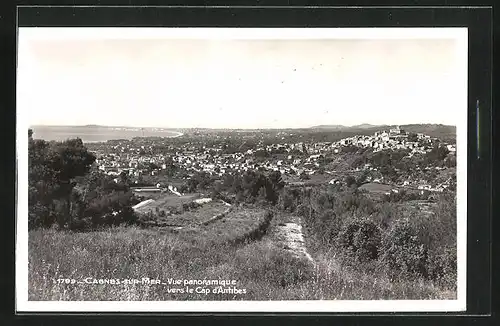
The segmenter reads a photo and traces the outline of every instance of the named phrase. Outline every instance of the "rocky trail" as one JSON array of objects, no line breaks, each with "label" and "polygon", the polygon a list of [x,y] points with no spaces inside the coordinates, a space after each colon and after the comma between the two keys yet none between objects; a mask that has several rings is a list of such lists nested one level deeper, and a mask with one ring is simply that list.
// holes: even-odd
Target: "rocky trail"
[{"label": "rocky trail", "polygon": [[316,265],[314,260],[307,250],[301,224],[299,218],[295,216],[290,216],[287,222],[277,224],[271,228],[270,232],[270,236],[274,238],[278,245],[284,249],[287,250],[294,256],[301,259],[306,259],[314,266]]}]

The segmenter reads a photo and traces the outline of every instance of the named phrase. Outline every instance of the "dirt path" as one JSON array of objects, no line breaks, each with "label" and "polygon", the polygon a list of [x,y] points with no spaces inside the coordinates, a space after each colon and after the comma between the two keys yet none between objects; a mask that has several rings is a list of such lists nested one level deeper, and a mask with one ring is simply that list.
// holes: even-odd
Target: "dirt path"
[{"label": "dirt path", "polygon": [[281,247],[287,250],[294,256],[298,258],[304,258],[311,262],[315,266],[315,262],[311,255],[307,251],[303,233],[299,218],[295,216],[290,216],[287,222],[281,223],[273,227],[270,234],[278,243]]}]

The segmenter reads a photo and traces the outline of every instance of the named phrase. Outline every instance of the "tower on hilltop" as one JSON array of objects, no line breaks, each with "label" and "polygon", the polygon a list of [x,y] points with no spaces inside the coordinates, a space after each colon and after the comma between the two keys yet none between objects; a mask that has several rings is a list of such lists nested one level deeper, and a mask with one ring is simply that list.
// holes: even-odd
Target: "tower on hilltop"
[{"label": "tower on hilltop", "polygon": [[403,133],[403,130],[399,128],[401,127],[398,124],[394,129],[390,129],[390,133],[393,134],[394,134],[398,135]]}]

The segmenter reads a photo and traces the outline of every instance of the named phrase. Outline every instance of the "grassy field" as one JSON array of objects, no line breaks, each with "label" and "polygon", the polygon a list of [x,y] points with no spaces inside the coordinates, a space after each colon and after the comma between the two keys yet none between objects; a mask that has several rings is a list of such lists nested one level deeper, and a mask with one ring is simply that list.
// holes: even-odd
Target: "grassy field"
[{"label": "grassy field", "polygon": [[[222,243],[212,244],[200,242],[191,243],[177,236],[159,234],[155,231],[132,228],[118,228],[112,231],[89,233],[75,235],[63,232],[47,231],[35,231],[30,233],[30,246],[37,250],[31,250],[29,260],[29,300],[154,300],[292,300],[337,299],[355,300],[372,299],[438,299],[453,298],[454,293],[442,291],[429,284],[409,282],[392,282],[376,274],[343,269],[326,257],[317,259],[317,269],[312,269],[307,261],[295,259],[287,252],[266,239],[243,246],[236,246]],[[58,284],[53,282],[59,278],[68,278],[82,281],[86,278],[97,279],[141,279],[147,277],[168,283],[168,279],[193,280],[213,279],[236,280],[236,289],[245,290],[245,294],[181,293],[172,293],[173,289],[186,287],[180,286],[136,284],[131,285],[95,284]],[[211,291],[215,286],[206,286]]]},{"label": "grassy field", "polygon": [[[335,299],[452,299],[455,293],[440,289],[429,283],[411,281],[391,282],[374,267],[370,270],[360,271],[340,266],[332,255],[315,255],[316,267],[312,266],[308,261],[293,257],[262,231],[270,225],[265,211],[260,209],[237,208],[222,219],[209,225],[187,228],[177,233],[166,232],[161,229],[141,229],[137,227],[117,227],[104,231],[83,233],[49,230],[38,230],[29,232],[29,300],[159,300],[300,300]],[[237,284],[223,287],[233,289],[233,293],[212,293],[218,287],[214,285],[189,285],[189,280],[234,280]],[[144,278],[159,280],[162,284],[124,284],[123,280],[140,280]],[[281,214],[270,226],[287,221],[287,217]],[[57,279],[75,280],[76,284],[60,284]],[[181,285],[167,284],[171,279],[180,280]],[[106,284],[111,280],[120,280],[122,284]],[[190,294],[186,286],[194,291]]]},{"label": "grassy field", "polygon": [[[206,299],[206,295],[188,294],[178,297],[179,293],[170,293],[168,289],[177,288],[168,286],[168,279],[227,279],[224,266],[231,259],[242,259],[234,253],[246,242],[250,242],[270,222],[264,209],[240,209],[211,224],[187,228],[177,233],[165,232],[161,229],[142,229],[135,227],[119,227],[99,232],[77,233],[49,230],[41,230],[30,232],[29,239],[30,253],[29,258],[30,300],[147,300]],[[146,277],[162,280],[166,285],[146,285],[86,284],[84,279],[141,279]],[[83,284],[57,284],[57,278],[73,278]],[[225,294],[213,295],[212,299],[233,299]]]},{"label": "grassy field", "polygon": [[145,199],[151,199],[156,200],[152,203],[142,207],[137,210],[140,213],[146,213],[150,211],[155,212],[156,208],[163,210],[169,210],[169,208],[174,207],[179,208],[182,204],[191,202],[200,197],[200,194],[186,194],[182,196],[178,196],[174,194],[170,193],[163,193],[159,194],[157,193],[144,194],[140,193]]},{"label": "grassy field", "polygon": [[162,221],[166,221],[174,225],[185,226],[195,224],[202,223],[216,215],[221,214],[229,208],[221,202],[210,202],[194,210],[185,212],[181,214],[178,214],[167,217],[161,218],[158,220]]},{"label": "grassy field", "polygon": [[366,190],[373,193],[384,193],[389,192],[396,187],[389,185],[377,183],[366,183],[359,187],[360,190]]}]

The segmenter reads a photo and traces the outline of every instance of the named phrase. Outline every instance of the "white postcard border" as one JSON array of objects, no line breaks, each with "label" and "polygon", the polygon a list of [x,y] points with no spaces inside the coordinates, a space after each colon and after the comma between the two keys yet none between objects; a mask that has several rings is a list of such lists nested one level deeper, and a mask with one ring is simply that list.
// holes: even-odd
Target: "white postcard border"
[{"label": "white postcard border", "polygon": [[17,162],[18,172],[16,232],[16,312],[218,312],[444,312],[465,311],[466,305],[467,200],[467,90],[468,28],[275,28],[87,28],[19,28],[18,49],[28,40],[37,39],[91,39],[144,38],[153,39],[162,38],[195,39],[445,39],[452,38],[458,41],[460,54],[459,67],[463,81],[463,92],[456,95],[461,97],[463,105],[457,108],[457,114],[461,115],[457,127],[457,264],[457,300],[387,300],[289,301],[168,301],[163,302],[149,301],[133,302],[118,301],[83,301],[79,302],[59,301],[28,301],[28,196],[28,159],[27,112],[17,111]]}]

